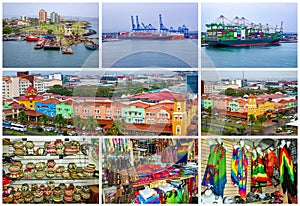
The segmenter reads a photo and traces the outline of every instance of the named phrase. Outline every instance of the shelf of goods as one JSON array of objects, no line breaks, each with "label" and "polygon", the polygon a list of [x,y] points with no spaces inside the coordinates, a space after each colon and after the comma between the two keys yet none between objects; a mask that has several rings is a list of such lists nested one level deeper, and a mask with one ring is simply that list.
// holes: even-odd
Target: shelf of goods
[{"label": "shelf of goods", "polygon": [[68,138],[60,139],[50,137],[46,140],[36,139],[32,138],[20,139],[11,138],[6,140],[3,146],[3,170],[4,174],[3,179],[3,203],[87,203],[95,203],[99,202],[99,140],[84,138],[77,138],[74,140]]}]

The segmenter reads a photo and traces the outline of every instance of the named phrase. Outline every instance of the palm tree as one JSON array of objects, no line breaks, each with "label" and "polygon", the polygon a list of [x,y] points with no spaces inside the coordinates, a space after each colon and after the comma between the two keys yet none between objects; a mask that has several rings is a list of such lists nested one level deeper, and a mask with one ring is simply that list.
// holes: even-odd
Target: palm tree
[{"label": "palm tree", "polygon": [[40,116],[39,120],[42,124],[44,126],[49,124],[49,119],[47,115],[43,114],[44,115]]},{"label": "palm tree", "polygon": [[81,129],[83,126],[84,125],[82,120],[80,116],[81,115],[75,115],[73,118],[74,125],[75,129],[81,130]]},{"label": "palm tree", "polygon": [[86,126],[87,127],[85,128],[91,132],[92,130],[96,130],[95,129],[99,124],[97,120],[96,119],[95,120],[93,116],[89,116],[87,120]]},{"label": "palm tree", "polygon": [[59,127],[60,130],[61,128],[66,126],[67,125],[67,121],[63,118],[62,114],[58,114],[58,116],[57,114],[54,120],[54,124]]},{"label": "palm tree", "polygon": [[249,117],[249,121],[253,124],[254,123],[256,119],[254,115],[255,114],[250,114]]},{"label": "palm tree", "polygon": [[107,135],[118,136],[123,136],[124,134],[124,132],[126,128],[124,124],[122,124],[120,120],[115,120],[112,124],[108,132],[107,131]]},{"label": "palm tree", "polygon": [[23,109],[21,112],[20,110],[20,113],[18,115],[17,121],[21,123],[26,123],[28,121],[28,117]]}]

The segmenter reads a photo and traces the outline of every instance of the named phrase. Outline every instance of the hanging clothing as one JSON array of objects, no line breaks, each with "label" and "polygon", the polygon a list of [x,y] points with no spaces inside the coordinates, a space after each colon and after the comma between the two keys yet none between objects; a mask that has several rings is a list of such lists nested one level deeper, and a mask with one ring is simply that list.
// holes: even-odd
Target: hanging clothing
[{"label": "hanging clothing", "polygon": [[231,178],[232,182],[234,185],[238,185],[239,191],[240,196],[244,199],[246,199],[246,189],[248,170],[247,172],[248,164],[248,160],[247,153],[246,155],[247,149],[243,146],[233,147],[232,161]]},{"label": "hanging clothing", "polygon": [[265,167],[263,163],[264,156],[255,150],[253,150],[252,155],[252,187],[266,187],[269,182],[271,186],[271,181],[266,172]]},{"label": "hanging clothing", "polygon": [[283,193],[287,192],[293,196],[297,195],[297,190],[295,186],[295,180],[294,169],[291,155],[287,148],[287,146],[286,145],[281,148],[279,148],[279,153],[280,173],[280,182],[282,185]]},{"label": "hanging clothing", "polygon": [[276,154],[275,153],[273,150],[269,150],[269,151],[265,156],[265,161],[264,159],[267,176],[271,179],[271,181],[274,186],[275,187],[279,185],[280,183],[279,176],[279,165]]},{"label": "hanging clothing", "polygon": [[223,197],[225,185],[227,181],[226,178],[226,151],[224,147],[220,144],[210,145],[210,156],[209,154],[207,165],[202,182],[202,186],[207,186],[211,185],[213,186],[212,190],[216,195],[221,196]]}]

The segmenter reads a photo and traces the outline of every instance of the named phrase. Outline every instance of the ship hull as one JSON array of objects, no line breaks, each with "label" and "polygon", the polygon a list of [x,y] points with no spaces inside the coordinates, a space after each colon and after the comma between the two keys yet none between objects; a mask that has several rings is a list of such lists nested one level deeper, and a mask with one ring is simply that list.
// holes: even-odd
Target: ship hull
[{"label": "ship hull", "polygon": [[127,40],[168,40],[183,39],[184,37],[184,35],[182,34],[162,34],[143,32],[122,32],[118,34],[118,39]]},{"label": "ship hull", "polygon": [[280,39],[255,39],[253,40],[229,40],[211,41],[206,41],[207,44],[214,47],[242,47],[259,46],[265,46],[276,45],[280,45],[279,40]]}]

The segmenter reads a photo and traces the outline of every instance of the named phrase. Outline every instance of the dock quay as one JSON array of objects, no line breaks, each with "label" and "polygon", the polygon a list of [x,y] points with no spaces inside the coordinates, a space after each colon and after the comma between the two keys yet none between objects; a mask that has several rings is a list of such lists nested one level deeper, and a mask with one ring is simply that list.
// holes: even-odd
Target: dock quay
[{"label": "dock quay", "polygon": [[60,42],[59,42],[55,39],[49,39],[44,46],[44,50],[60,50]]},{"label": "dock quay", "polygon": [[69,44],[65,38],[64,38],[62,39],[61,40],[61,46],[62,54],[73,54],[73,51],[71,45]]}]

